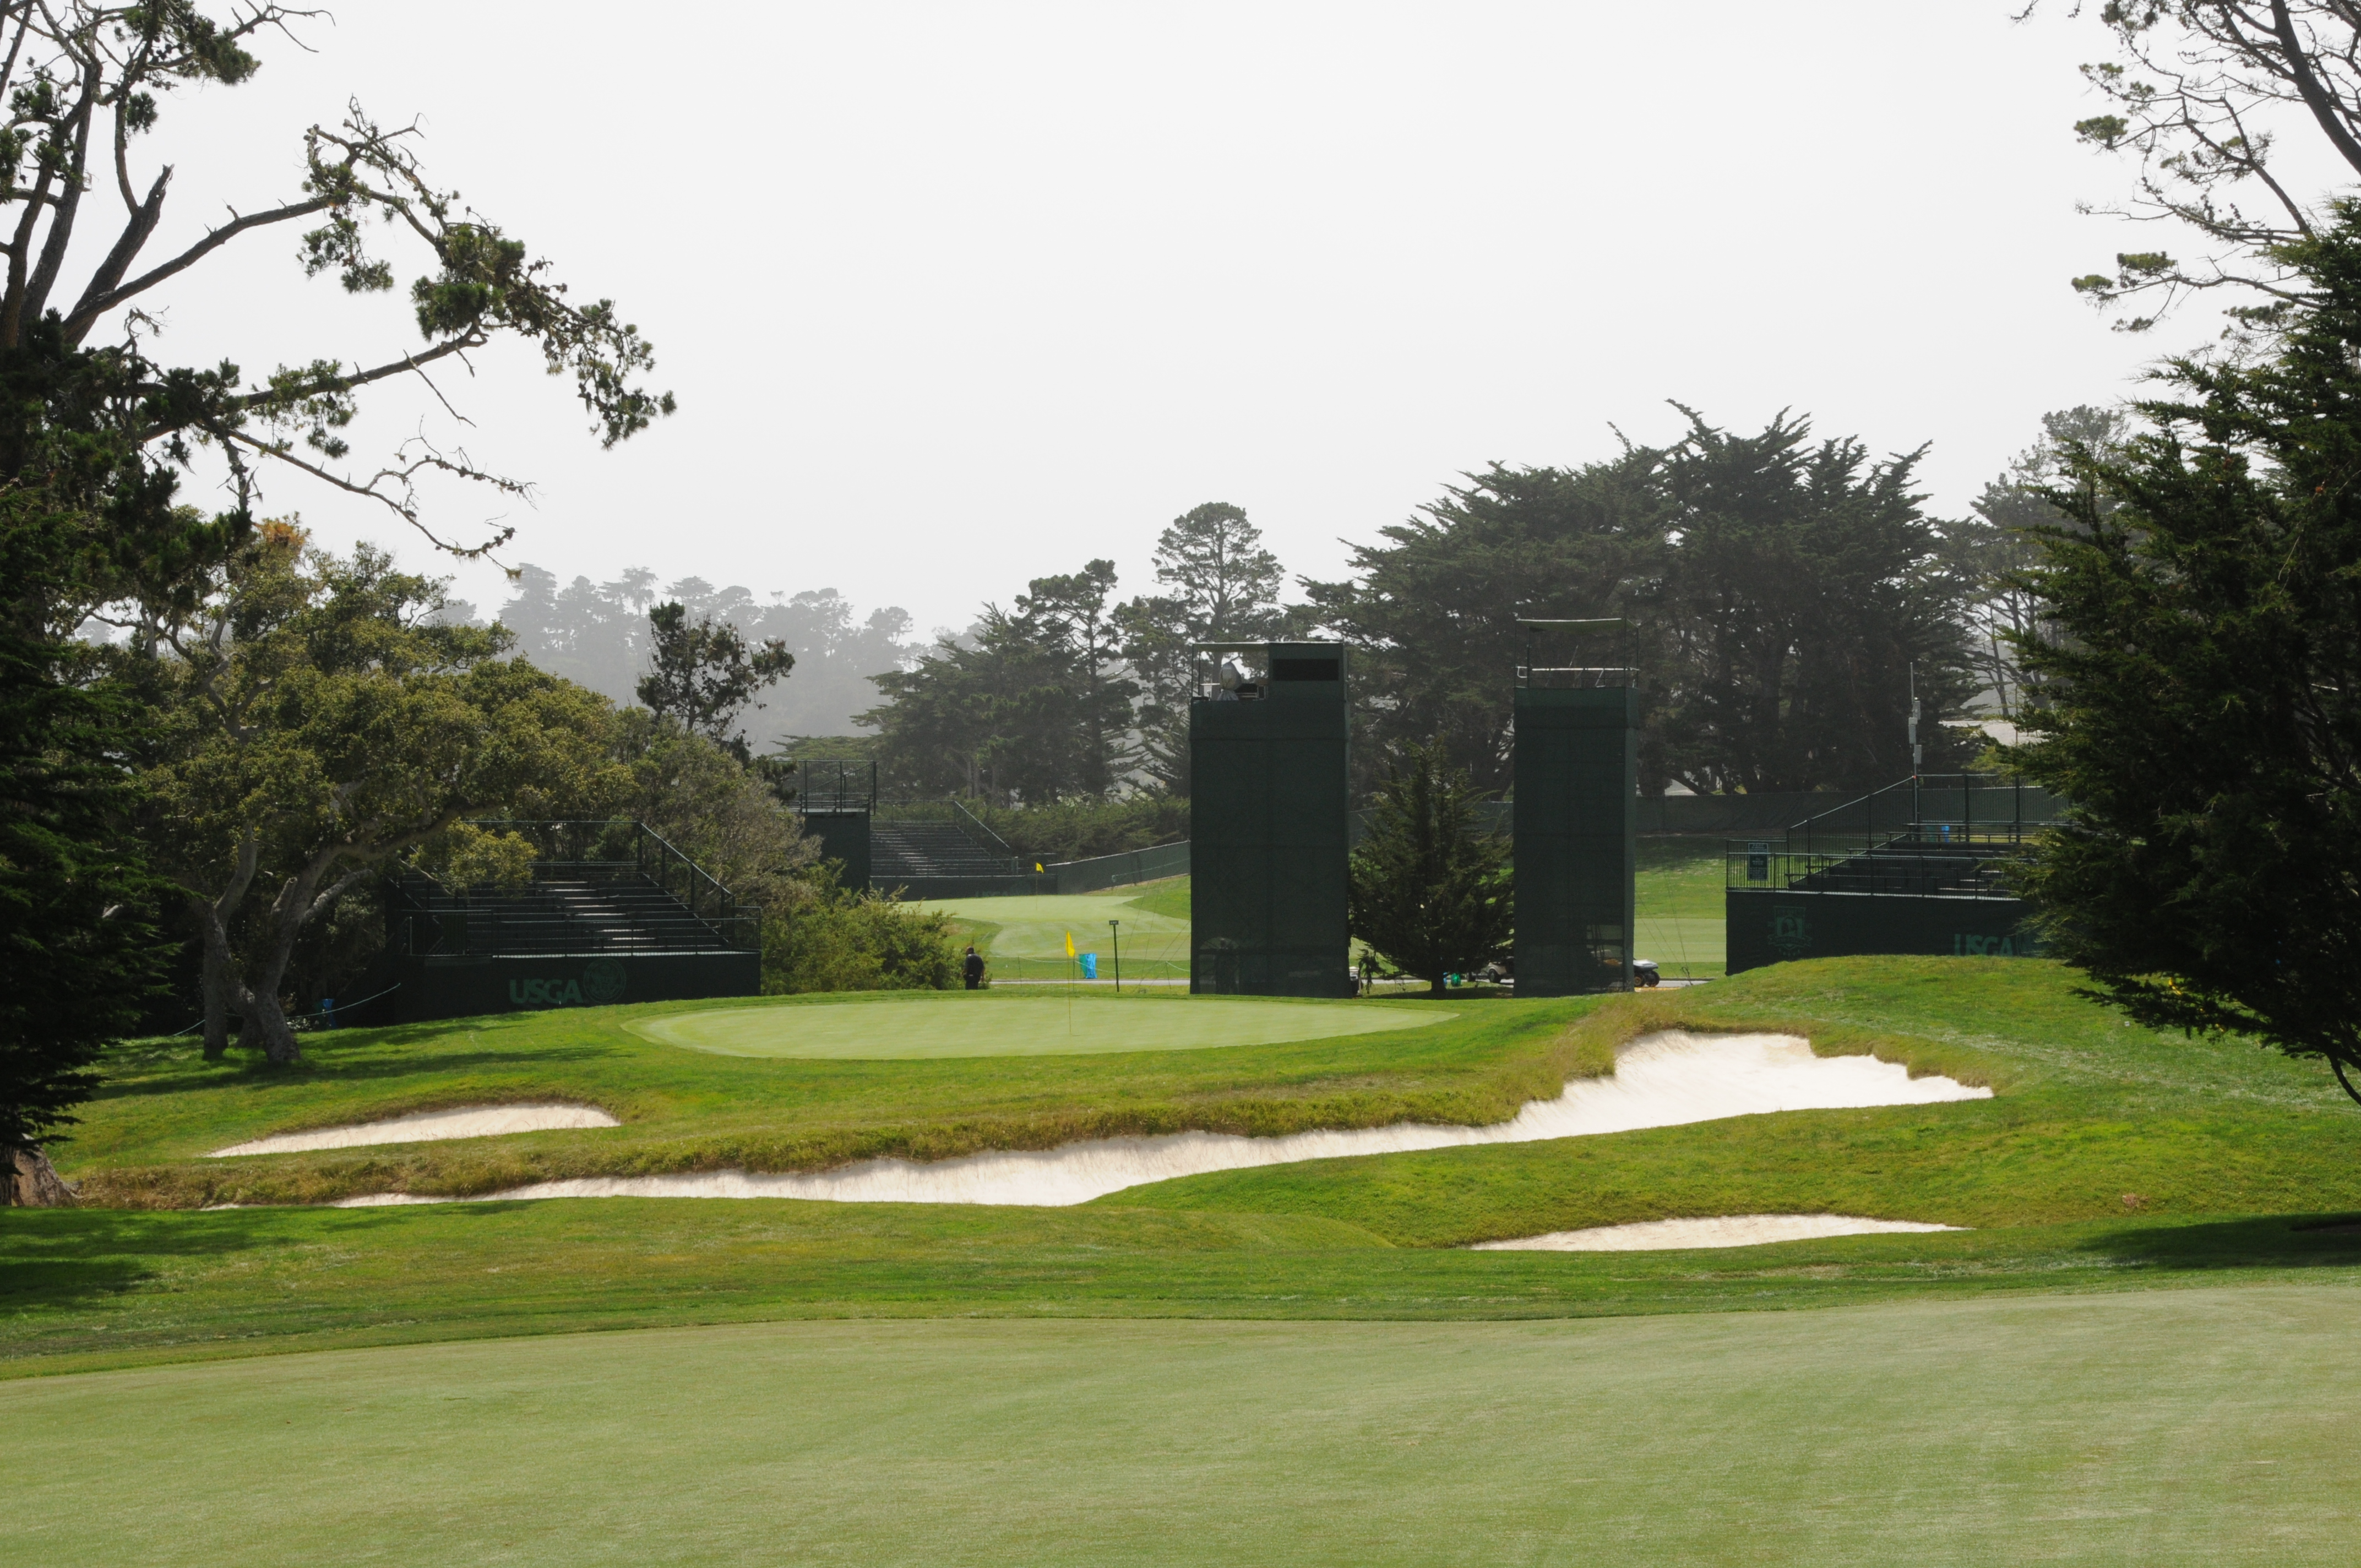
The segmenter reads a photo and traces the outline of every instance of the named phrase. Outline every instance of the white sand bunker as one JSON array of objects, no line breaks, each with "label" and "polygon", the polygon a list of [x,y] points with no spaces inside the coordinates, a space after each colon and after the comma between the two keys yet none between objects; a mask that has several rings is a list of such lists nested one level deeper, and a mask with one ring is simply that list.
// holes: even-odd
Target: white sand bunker
[{"label": "white sand bunker", "polygon": [[1746,1215],[1665,1220],[1553,1233],[1528,1237],[1473,1244],[1470,1250],[1615,1251],[1662,1250],[1747,1246],[1784,1241],[1869,1234],[1939,1232],[1964,1228],[1931,1223],[1825,1214],[1751,1214]]},{"label": "white sand bunker", "polygon": [[[1905,1067],[1863,1056],[1817,1058],[1805,1039],[1777,1035],[1697,1036],[1675,1032],[1647,1036],[1621,1051],[1612,1077],[1573,1080],[1556,1100],[1528,1102],[1510,1122],[1474,1127],[1418,1124],[1255,1137],[1197,1132],[1083,1142],[1041,1152],[998,1152],[925,1163],[885,1157],[824,1172],[772,1174],[740,1171],[558,1180],[488,1195],[494,1199],[631,1196],[787,1199],[1060,1206],[1077,1204],[1129,1187],[1212,1172],[1334,1157],[1597,1135],[1782,1111],[1916,1104],[1990,1097],[1992,1091],[1933,1075],[1912,1080]],[[387,1194],[346,1200],[345,1206],[440,1201]]]},{"label": "white sand bunker", "polygon": [[616,1127],[618,1120],[597,1108],[564,1103],[536,1103],[456,1109],[415,1113],[363,1124],[269,1136],[215,1150],[208,1157],[295,1152],[367,1146],[479,1137],[535,1131]]}]

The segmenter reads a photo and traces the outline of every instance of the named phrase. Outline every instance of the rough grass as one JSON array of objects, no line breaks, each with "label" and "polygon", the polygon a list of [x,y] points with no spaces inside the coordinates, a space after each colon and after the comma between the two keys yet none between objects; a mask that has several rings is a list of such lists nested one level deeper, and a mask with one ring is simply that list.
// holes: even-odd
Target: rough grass
[{"label": "rough grass", "polygon": [[[631,1161],[851,1148],[966,1150],[995,1136],[1050,1141],[1164,1115],[1257,1132],[1399,1106],[1496,1120],[1572,1073],[1601,1069],[1621,1040],[1663,1026],[1802,1032],[1823,1052],[1862,1051],[1997,1088],[1993,1101],[1746,1118],[1607,1136],[1312,1163],[1136,1188],[1080,1209],[622,1200],[363,1211],[0,1212],[0,1337],[21,1369],[360,1343],[789,1316],[1016,1314],[1484,1318],[1821,1305],[1922,1294],[2300,1277],[2353,1279],[2361,1236],[2287,1219],[2361,1210],[2361,1123],[2323,1070],[2239,1044],[2154,1035],[2076,995],[2064,970],[2031,960],[1872,959],[1776,966],[1715,987],[1590,1004],[1453,1001],[1464,1022],[1398,1036],[1225,1051],[1002,1061],[741,1064],[660,1051],[584,1013],[409,1039],[394,1033],[290,1078],[194,1067],[170,1052],[128,1058],[93,1124],[120,1153],[80,1166],[93,1191],[154,1204],[237,1184],[334,1190],[434,1181],[483,1190],[566,1170],[567,1151],[618,1137]],[[559,1071],[649,1113],[631,1128],[231,1161],[155,1160],[155,1152],[406,1105],[548,1095]],[[1658,1217],[1818,1209],[1974,1225],[1969,1233],[1832,1239],[1728,1252],[1567,1255],[1450,1251],[1466,1241]]]},{"label": "rough grass", "polygon": [[1184,920],[1190,919],[1191,915],[1191,877],[1185,875],[1137,885],[1137,895],[1129,901],[1147,912]]},{"label": "rough grass", "polygon": [[[574,1010],[317,1036],[307,1040],[308,1064],[288,1072],[244,1061],[207,1065],[189,1042],[159,1042],[120,1050],[59,1164],[95,1204],[152,1207],[324,1201],[375,1191],[466,1196],[551,1179],[724,1169],[809,1170],[885,1155],[931,1160],[993,1148],[1046,1148],[1080,1139],[1199,1129],[1256,1135],[1412,1120],[1475,1124],[1508,1119],[1525,1100],[1554,1094],[1566,1077],[1608,1067],[1604,1036],[1566,1032],[1595,1003],[1453,1000],[1454,1017],[1419,1029],[1278,1046],[1110,1055],[874,1061],[730,1058],[652,1043],[623,1027],[629,1020],[710,1007],[709,1002]],[[625,1124],[620,1128],[210,1160],[206,1151],[270,1134],[351,1124],[424,1110],[555,1099],[598,1105]],[[947,1009],[999,1006],[994,992],[770,999],[752,1005],[790,1007],[833,1001],[875,1008],[880,1031],[915,1026],[915,1007],[938,1029]],[[1223,1005],[1180,997],[1084,995],[1079,1009]]]},{"label": "rough grass", "polygon": [[1403,1245],[1444,1245],[1653,1219],[1753,1212],[1836,1212],[1980,1227],[2059,1223],[2114,1217],[2244,1214],[2361,1206],[2361,1122],[2324,1069],[2232,1040],[2191,1040],[2126,1026],[2122,1017],[2078,995],[2057,965],[2026,960],[1894,958],[1778,965],[1714,987],[1632,999],[1598,1014],[1591,1029],[1750,1027],[1807,1036],[1820,1055],[1864,1051],[1998,1091],[1991,1101],[1752,1117],[1595,1138],[1345,1159],[1188,1178],[1100,1201],[1182,1210],[1313,1215],[1342,1219]]},{"label": "rough grass", "polygon": [[18,1560],[46,1564],[505,1563],[1468,1563],[1930,1565],[2012,1563],[2339,1564],[2352,1561],[2351,1499],[2361,1475],[2339,1389],[2361,1376],[2349,1289],[2283,1288],[1918,1301],[1846,1311],[1533,1323],[836,1322],[431,1346],[21,1382],[0,1388],[0,1418],[16,1433],[1,1535]]},{"label": "rough grass", "polygon": [[2361,1235],[2313,1215],[2164,1221],[2127,1218],[2073,1225],[1824,1239],[1727,1251],[1612,1254],[1493,1253],[1390,1245],[1372,1231],[1321,1218],[1103,1207],[1045,1210],[969,1206],[615,1199],[366,1210],[267,1209],[197,1214],[125,1211],[0,1212],[0,1377],[347,1346],[795,1318],[1115,1317],[1467,1321],[1800,1309],[1964,1295],[2117,1290],[2232,1281],[2361,1283]]}]

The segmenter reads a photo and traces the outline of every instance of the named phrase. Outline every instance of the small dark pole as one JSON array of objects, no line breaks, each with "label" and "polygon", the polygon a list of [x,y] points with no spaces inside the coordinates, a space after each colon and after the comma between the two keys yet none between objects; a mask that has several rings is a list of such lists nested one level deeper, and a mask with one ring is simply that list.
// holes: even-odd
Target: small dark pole
[{"label": "small dark pole", "polygon": [[1120,995],[1120,970],[1119,919],[1109,919],[1114,965],[1114,992]]}]

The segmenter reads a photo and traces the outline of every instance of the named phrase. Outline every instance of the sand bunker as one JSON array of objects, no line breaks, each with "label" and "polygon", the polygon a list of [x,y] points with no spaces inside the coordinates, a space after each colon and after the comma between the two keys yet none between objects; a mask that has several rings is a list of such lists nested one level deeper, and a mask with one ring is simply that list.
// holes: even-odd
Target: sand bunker
[{"label": "sand bunker", "polygon": [[1784,1241],[1879,1233],[1922,1233],[1962,1229],[1940,1224],[1824,1214],[1752,1214],[1746,1215],[1665,1220],[1546,1234],[1530,1237],[1474,1244],[1470,1250],[1615,1251],[1658,1250],[1746,1246]]},{"label": "sand bunker", "polygon": [[593,1107],[559,1103],[537,1103],[456,1109],[415,1113],[363,1124],[269,1136],[215,1150],[208,1157],[295,1152],[367,1146],[479,1137],[535,1131],[616,1127],[617,1119]]},{"label": "sand bunker", "polygon": [[[1904,1067],[1863,1056],[1817,1058],[1803,1038],[1777,1035],[1697,1036],[1675,1032],[1649,1036],[1621,1051],[1612,1077],[1573,1080],[1557,1100],[1528,1102],[1510,1122],[1473,1128],[1417,1124],[1257,1137],[1202,1133],[1089,1141],[1039,1152],[998,1152],[925,1163],[887,1157],[815,1173],[708,1172],[691,1175],[579,1179],[541,1183],[488,1196],[496,1199],[601,1197],[783,1198],[854,1201],[954,1202],[1050,1206],[1075,1205],[1129,1187],[1203,1173],[1351,1156],[1562,1138],[1792,1110],[1916,1104],[1990,1097],[1991,1091],[1936,1076],[1911,1079]],[[345,1206],[438,1201],[388,1194],[345,1200]]]}]

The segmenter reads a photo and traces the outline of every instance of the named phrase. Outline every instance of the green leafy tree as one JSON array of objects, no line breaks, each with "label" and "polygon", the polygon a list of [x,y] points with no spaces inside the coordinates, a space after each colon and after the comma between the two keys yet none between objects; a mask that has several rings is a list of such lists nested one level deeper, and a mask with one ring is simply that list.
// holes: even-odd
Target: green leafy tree
[{"label": "green leafy tree", "polygon": [[764,919],[763,991],[773,994],[871,990],[949,990],[958,981],[956,948],[949,915],[904,904],[897,895],[840,886],[832,862],[813,867],[788,898],[771,906]]},{"label": "green leafy tree", "polygon": [[[247,536],[264,475],[274,470],[380,503],[434,541],[421,488],[444,479],[517,494],[523,483],[415,437],[376,462],[350,462],[348,433],[370,385],[429,379],[438,365],[509,336],[534,344],[551,371],[570,376],[601,440],[611,446],[672,410],[671,399],[637,384],[653,361],[649,345],[604,302],[577,304],[521,242],[425,179],[412,128],[387,129],[358,108],[302,136],[302,186],[291,199],[251,202],[171,254],[154,254],[175,170],[147,156],[174,92],[234,87],[254,77],[260,41],[291,35],[315,14],[262,3],[215,18],[200,4],[124,5],[66,0],[60,4],[0,3],[0,88],[11,108],[0,136],[0,204],[6,267],[0,291],[0,488],[27,508],[7,517],[9,566],[0,595],[9,653],[0,660],[0,709],[16,725],[8,740],[49,784],[0,800],[0,836],[45,844],[48,867],[11,885],[23,929],[52,931],[44,979],[93,997],[107,994],[126,974],[117,926],[89,928],[81,946],[61,933],[87,922],[97,882],[136,878],[122,835],[99,828],[104,814],[65,800],[123,763],[137,729],[107,694],[127,680],[54,652],[95,609],[132,602],[187,611],[203,580]],[[398,288],[395,260],[368,249],[369,218],[397,246],[415,247],[409,298],[420,339],[354,362],[323,356],[249,376],[234,362],[173,367],[150,352],[160,303],[187,317],[191,286],[251,255],[254,236],[293,236],[301,267],[363,294]],[[0,1012],[0,1052],[20,1062],[76,1057],[82,1036]],[[225,469],[231,503],[213,518],[175,505],[180,475],[207,454]],[[133,655],[156,646],[151,624],[131,629]]]},{"label": "green leafy tree", "polygon": [[1929,770],[1964,762],[1970,743],[1940,722],[1961,714],[1975,685],[1967,666],[1965,612],[1971,587],[1956,575],[1913,487],[1918,453],[1873,463],[1857,440],[1810,441],[1808,422],[1780,415],[1755,436],[1730,435],[1690,411],[1691,433],[1665,454],[1658,478],[1678,541],[1648,609],[1661,644],[1644,771],[1674,776],[1699,793],[1875,788],[1914,771],[1907,736],[1913,672],[1929,721],[1919,729]]},{"label": "green leafy tree", "polygon": [[809,875],[818,856],[818,840],[801,837],[796,819],[763,768],[745,762],[723,745],[644,709],[627,709],[617,716],[615,754],[627,774],[620,791],[610,797],[603,811],[637,819],[655,831],[742,900],[768,908],[795,894],[787,884]]},{"label": "green leafy tree", "polygon": [[675,601],[657,605],[649,611],[652,671],[638,683],[637,695],[646,708],[716,742],[744,763],[752,753],[743,732],[733,732],[739,716],[760,692],[787,676],[796,662],[782,640],[770,639],[751,649],[736,627],[703,616],[691,622],[685,606]]},{"label": "green leafy tree", "polygon": [[1117,611],[1125,660],[1141,686],[1137,720],[1142,736],[1141,765],[1152,781],[1172,795],[1189,794],[1188,707],[1195,693],[1197,661],[1191,648],[1206,641],[1279,640],[1301,633],[1308,623],[1307,611],[1281,604],[1285,570],[1242,508],[1209,501],[1178,517],[1160,534],[1152,563],[1161,593],[1131,599]]},{"label": "green leafy tree", "polygon": [[71,1111],[95,1087],[93,1066],[104,1043],[133,1025],[155,976],[157,949],[148,911],[157,892],[129,844],[137,802],[122,751],[139,725],[130,694],[106,675],[100,652],[41,620],[43,602],[73,604],[83,590],[64,576],[79,569],[89,533],[82,516],[57,509],[40,488],[0,490],[0,581],[9,597],[0,620],[0,966],[8,977],[0,990],[0,1202],[48,1205],[71,1201],[43,1146],[75,1120]]},{"label": "green leafy tree", "polygon": [[[2227,307],[2233,333],[2269,334],[2304,291],[2302,265],[2290,248],[2342,222],[2334,206],[2299,187],[2306,164],[2324,153],[2351,178],[2361,174],[2361,6],[2345,0],[2113,0],[2092,12],[2111,35],[2114,58],[2084,65],[2082,75],[2108,107],[2073,126],[2084,144],[2132,158],[2138,170],[2133,199],[2092,210],[2147,221],[2163,220],[2191,232],[2208,252],[2193,259],[2164,249],[2117,254],[2113,270],[2077,278],[2071,285],[2104,309],[2133,302],[2147,312],[2119,319],[2118,331],[2146,331],[2182,299],[2220,290],[2246,302]],[[2297,148],[2292,167],[2280,157],[2291,134]]]},{"label": "green leafy tree", "polygon": [[2045,557],[2027,581],[2048,608],[2042,625],[2018,640],[2024,663],[2044,682],[2031,743],[2008,751],[2010,762],[2070,802],[2063,822],[2040,842],[2025,877],[2058,950],[2140,1022],[2242,1033],[2296,1056],[2325,1058],[2354,1097],[2361,1054],[2361,203],[2338,203],[2333,228],[2282,247],[2272,260],[2294,280],[2272,354],[2246,361],[2174,360],[2163,376],[2176,394],[2137,405],[2151,428],[2114,448],[2070,447],[2068,484],[2049,496],[2067,522],[2037,530]]},{"label": "green leafy tree", "polygon": [[1662,454],[1634,447],[1612,461],[1573,468],[1490,466],[1405,522],[1380,529],[1380,543],[1354,546],[1349,580],[1306,585],[1320,619],[1352,642],[1356,754],[1367,789],[1383,765],[1431,741],[1483,789],[1504,790],[1511,779],[1513,673],[1526,656],[1528,639],[1516,624],[1521,618],[1584,618],[1624,612],[1642,600],[1665,568],[1664,504],[1653,487]]},{"label": "green leafy tree", "polygon": [[225,1049],[226,1013],[243,1017],[242,1040],[281,1064],[300,1058],[280,991],[298,939],[344,895],[403,852],[430,843],[465,819],[490,815],[577,816],[618,788],[609,754],[613,715],[604,698],[502,655],[508,639],[500,630],[437,623],[441,586],[393,569],[388,556],[365,545],[349,561],[303,550],[297,531],[273,527],[239,554],[199,607],[159,624],[171,656],[157,666],[164,730],[145,781],[154,810],[149,836],[187,896],[203,939],[207,1051]]},{"label": "green leafy tree", "polygon": [[[2081,406],[2044,415],[2042,437],[1983,489],[1971,508],[1971,517],[1943,525],[1943,549],[1960,580],[1968,586],[1966,666],[1992,696],[2000,718],[2014,721],[2040,699],[2038,680],[2025,669],[2016,653],[2020,642],[2041,632],[2048,610],[2026,576],[2041,557],[2037,531],[2066,521],[2048,499],[2054,488],[2072,481],[2067,466],[2068,454],[2076,449],[2107,452],[2120,444],[2130,429],[2129,415],[2121,410]],[[2113,503],[2094,494],[2091,503],[2103,508]]]},{"label": "green leafy tree", "polygon": [[1004,803],[1038,804],[1076,797],[1103,798],[1120,784],[1132,767],[1131,705],[1137,685],[1119,672],[1120,642],[1109,603],[1117,579],[1111,561],[1089,562],[1081,573],[1033,579],[1010,611],[990,604],[964,637],[943,637],[909,667],[872,676],[884,702],[856,718],[879,731],[873,754],[889,786],[924,795],[982,794]]},{"label": "green leafy tree", "polygon": [[1445,992],[1445,975],[1476,970],[1508,954],[1514,927],[1514,900],[1509,868],[1510,847],[1502,837],[1477,832],[1473,805],[1478,797],[1465,771],[1448,763],[1439,745],[1406,747],[1373,799],[1367,832],[1352,854],[1349,869],[1349,916],[1352,933],[1399,971],[1429,980],[1433,995]]}]

